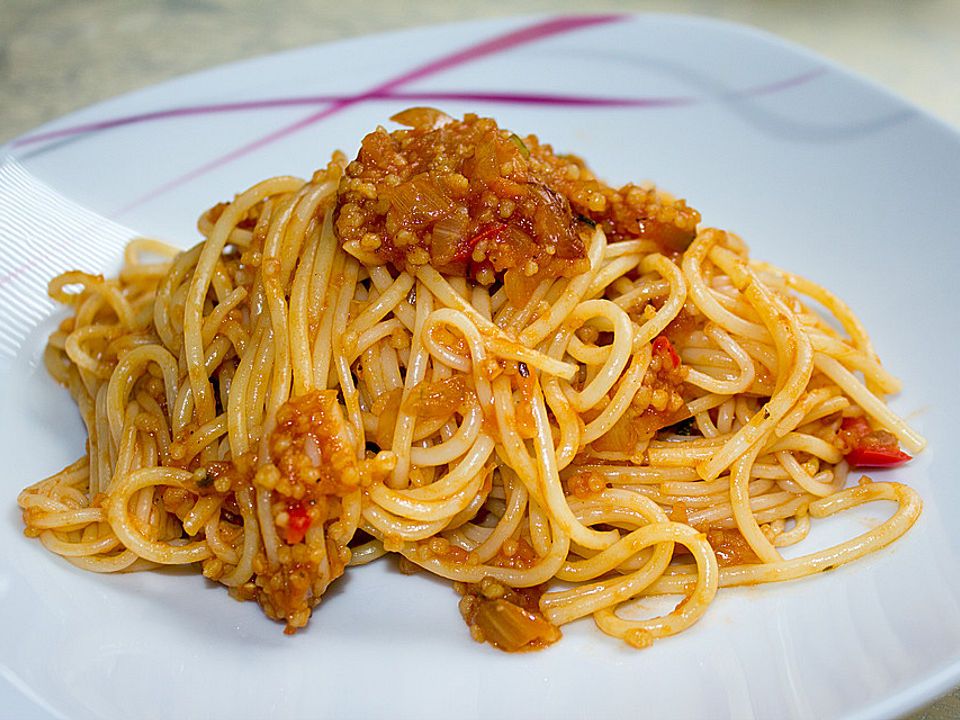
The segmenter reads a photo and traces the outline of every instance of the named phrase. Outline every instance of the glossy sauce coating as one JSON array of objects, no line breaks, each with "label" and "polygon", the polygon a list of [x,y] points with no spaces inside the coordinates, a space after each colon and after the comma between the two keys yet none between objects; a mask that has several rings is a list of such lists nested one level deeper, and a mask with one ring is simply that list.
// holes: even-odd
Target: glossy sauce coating
[{"label": "glossy sauce coating", "polygon": [[599,223],[612,241],[623,239],[650,239],[667,252],[677,252],[692,240],[700,215],[686,204],[652,188],[628,185],[616,190],[596,178],[578,157],[559,155],[532,135],[522,138],[498,127],[495,121],[470,114],[458,121],[430,108],[412,108],[392,118],[410,128],[389,132],[382,127],[364,137],[357,158],[347,165],[338,193],[335,227],[343,245],[369,253],[404,270],[428,264],[447,274],[469,276],[485,286],[502,279],[509,287],[520,278],[544,278],[574,275],[587,269],[583,236]]}]

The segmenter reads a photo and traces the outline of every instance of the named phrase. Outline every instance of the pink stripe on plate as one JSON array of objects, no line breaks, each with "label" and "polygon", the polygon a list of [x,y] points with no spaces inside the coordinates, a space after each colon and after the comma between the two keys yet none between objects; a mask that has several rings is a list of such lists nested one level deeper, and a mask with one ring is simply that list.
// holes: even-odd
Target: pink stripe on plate
[{"label": "pink stripe on plate", "polygon": [[312,125],[357,103],[376,98],[379,93],[387,92],[403,85],[488,56],[504,52],[513,48],[563,33],[626,19],[626,15],[586,15],[552,18],[480,43],[429,62],[406,72],[354,97],[348,97],[334,102],[328,107],[237,148],[151,190],[120,209],[117,214],[123,213],[230,162]]}]

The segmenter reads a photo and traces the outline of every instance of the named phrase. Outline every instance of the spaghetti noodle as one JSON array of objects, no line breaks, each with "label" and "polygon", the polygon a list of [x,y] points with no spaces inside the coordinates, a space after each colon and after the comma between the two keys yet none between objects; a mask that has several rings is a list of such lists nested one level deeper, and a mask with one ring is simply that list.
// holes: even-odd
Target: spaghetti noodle
[{"label": "spaghetti noodle", "polygon": [[[837,297],[806,279],[749,258],[745,244],[730,232],[699,228],[699,213],[653,186],[607,187],[578,158],[557,155],[533,136],[520,138],[475,115],[459,120],[419,107],[395,117],[406,129],[367,134],[355,161],[338,154],[308,181],[280,176],[260,183],[200,217],[201,244],[181,253],[149,240],[132,241],[117,279],[71,271],[51,281],[50,295],[73,310],[49,339],[45,365],[77,401],[90,440],[79,461],[20,493],[26,534],[81,568],[103,573],[194,562],[239,599],[254,599],[290,632],[304,626],[328,586],[346,569],[394,552],[405,570],[423,569],[455,582],[472,636],[506,650],[533,649],[557,640],[560,626],[591,614],[600,630],[639,647],[686,629],[703,615],[720,587],[789,580],[836,567],[884,547],[910,529],[922,506],[915,491],[894,482],[847,482],[850,466],[899,465],[925,444],[883,401],[900,386],[882,367],[860,322]],[[802,541],[816,520],[877,499],[896,503],[894,515],[861,536],[789,561],[778,549]],[[628,605],[639,597],[682,594],[676,608],[658,618],[631,618]]]}]

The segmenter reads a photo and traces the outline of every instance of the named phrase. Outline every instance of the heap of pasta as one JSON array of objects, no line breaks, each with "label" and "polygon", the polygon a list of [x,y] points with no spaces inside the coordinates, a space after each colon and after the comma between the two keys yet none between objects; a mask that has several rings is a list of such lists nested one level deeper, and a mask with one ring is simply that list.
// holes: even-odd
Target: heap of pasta
[{"label": "heap of pasta", "polygon": [[[104,573],[191,562],[239,599],[254,599],[290,633],[305,625],[324,592],[347,568],[396,553],[405,572],[422,569],[454,581],[471,635],[505,650],[537,649],[558,639],[560,625],[591,615],[602,631],[642,648],[699,620],[720,587],[782,581],[833,568],[886,546],[909,529],[922,508],[916,492],[895,482],[847,482],[850,467],[901,465],[925,444],[883,401],[900,386],[881,365],[862,326],[840,299],[810,281],[750,258],[745,244],[731,232],[701,228],[698,212],[652,185],[609,187],[580,160],[472,114],[458,120],[429,108],[413,108],[393,117],[403,128],[370,132],[352,162],[339,153],[307,182],[287,176],[267,180],[201,215],[202,242],[182,253],[148,239],[131,242],[118,278],[69,271],[51,282],[50,294],[73,310],[48,341],[46,367],[74,396],[90,437],[83,458],[19,495],[27,534],[80,568]],[[777,549],[804,539],[813,520],[877,499],[897,504],[889,520],[839,545],[787,561]],[[681,595],[677,608],[659,617],[638,619],[629,604],[648,595]]]}]

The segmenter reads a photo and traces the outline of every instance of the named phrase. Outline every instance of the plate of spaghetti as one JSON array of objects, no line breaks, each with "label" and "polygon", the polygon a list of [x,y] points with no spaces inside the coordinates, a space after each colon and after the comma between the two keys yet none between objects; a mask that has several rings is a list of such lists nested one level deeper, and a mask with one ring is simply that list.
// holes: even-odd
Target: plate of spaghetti
[{"label": "plate of spaghetti", "polygon": [[[960,389],[950,373],[960,360],[950,312],[960,219],[947,191],[960,187],[960,139],[913,108],[812,55],[754,31],[705,21],[654,16],[576,16],[493,21],[367,38],[226,66],[101,104],[12,141],[0,168],[4,247],[0,344],[5,371],[5,516],[0,588],[4,604],[0,700],[35,717],[318,716],[476,717],[529,711],[539,716],[884,717],[909,711],[960,679],[960,544],[949,528],[960,497],[942,455]],[[347,55],[361,59],[342,75],[315,72]]]}]

